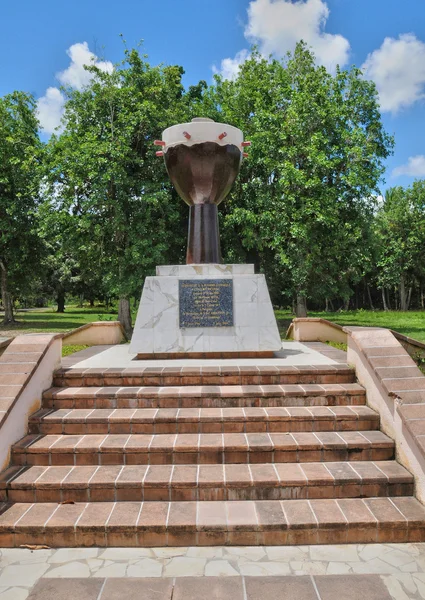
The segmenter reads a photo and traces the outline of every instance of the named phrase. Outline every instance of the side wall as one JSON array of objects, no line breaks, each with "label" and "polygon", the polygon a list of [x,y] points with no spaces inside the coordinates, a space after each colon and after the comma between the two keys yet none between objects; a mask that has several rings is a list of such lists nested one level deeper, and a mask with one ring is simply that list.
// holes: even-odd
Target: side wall
[{"label": "side wall", "polygon": [[387,329],[368,327],[342,327],[323,319],[294,319],[288,331],[288,336],[298,341],[323,341],[346,342],[348,346],[347,355],[347,362],[355,366],[358,380],[365,387],[367,394],[367,404],[380,414],[382,430],[396,442],[396,459],[411,472],[415,478],[416,492],[418,499],[425,503],[425,377],[410,356],[424,351],[425,347],[422,343]]},{"label": "side wall", "polygon": [[53,373],[60,365],[62,344],[61,334],[33,334],[20,336],[14,339],[0,358],[0,469],[4,469],[9,463],[11,446],[26,435],[29,415],[41,407],[42,392],[52,385]]}]

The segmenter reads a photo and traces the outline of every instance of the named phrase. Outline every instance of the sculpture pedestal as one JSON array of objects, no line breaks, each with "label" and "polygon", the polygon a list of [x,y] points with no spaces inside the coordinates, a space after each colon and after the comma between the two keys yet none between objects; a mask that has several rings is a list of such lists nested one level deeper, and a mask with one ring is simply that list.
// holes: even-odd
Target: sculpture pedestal
[{"label": "sculpture pedestal", "polygon": [[264,275],[254,273],[254,265],[193,264],[177,266],[158,266],[155,277],[146,277],[129,351],[141,358],[179,358],[260,357],[272,356],[274,352],[280,350],[282,344]]}]

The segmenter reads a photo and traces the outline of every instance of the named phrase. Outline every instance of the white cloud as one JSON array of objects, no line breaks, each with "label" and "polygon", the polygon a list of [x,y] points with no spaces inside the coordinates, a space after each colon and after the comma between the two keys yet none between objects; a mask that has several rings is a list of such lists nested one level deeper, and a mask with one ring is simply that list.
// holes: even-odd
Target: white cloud
[{"label": "white cloud", "polygon": [[220,73],[224,79],[234,79],[237,75],[240,67],[242,63],[246,61],[249,55],[249,50],[243,49],[236,54],[234,58],[226,58],[221,61],[221,64],[219,70],[213,65],[213,73]]},{"label": "white cloud", "polygon": [[400,166],[395,168],[392,172],[392,176],[395,177],[405,175],[413,177],[425,177],[425,155],[417,155],[409,158],[406,164]]},{"label": "white cloud", "polygon": [[409,106],[425,97],[425,44],[413,34],[403,34],[397,39],[387,37],[378,49],[369,54],[362,67],[365,71],[365,75],[375,81],[380,95],[381,110],[395,113],[401,109]]},{"label": "white cloud", "polygon": [[49,87],[46,91],[45,95],[39,99],[37,103],[38,117],[40,123],[45,133],[49,134],[53,133],[56,128],[59,127],[63,113],[63,109],[65,100],[63,95],[57,87]]},{"label": "white cloud", "polygon": [[[338,34],[331,34],[324,31],[329,14],[329,8],[324,0],[298,0],[294,2],[290,0],[251,0],[248,9],[248,21],[245,31],[245,37],[252,42],[258,44],[260,52],[265,55],[274,54],[280,57],[293,50],[297,42],[302,39],[313,49],[318,62],[333,72],[337,64],[343,66],[348,62],[350,49],[350,45],[347,39]],[[238,61],[239,52],[234,59],[227,58],[222,61],[222,74],[225,75],[227,67]]]},{"label": "white cloud", "polygon": [[112,72],[113,66],[111,62],[107,61],[98,61],[97,56],[89,50],[87,42],[73,44],[67,51],[67,53],[71,60],[69,67],[56,75],[61,84],[65,86],[69,86],[78,90],[82,89],[89,84],[93,75],[83,67],[87,65],[95,65],[100,69],[107,72]]},{"label": "white cloud", "polygon": [[[112,72],[113,68],[113,64],[108,61],[99,61],[97,56],[89,50],[87,42],[73,44],[67,51],[67,53],[71,60],[70,65],[64,70],[56,74],[56,77],[61,84],[65,86],[69,86],[75,89],[80,90],[90,83],[93,75],[84,68],[84,65],[95,65],[100,69],[106,72]],[[49,87],[46,91],[45,95],[40,98],[37,103],[38,107],[38,116],[42,129],[48,134],[53,133],[55,129],[59,127],[64,110],[65,98],[61,91],[56,87]]]}]

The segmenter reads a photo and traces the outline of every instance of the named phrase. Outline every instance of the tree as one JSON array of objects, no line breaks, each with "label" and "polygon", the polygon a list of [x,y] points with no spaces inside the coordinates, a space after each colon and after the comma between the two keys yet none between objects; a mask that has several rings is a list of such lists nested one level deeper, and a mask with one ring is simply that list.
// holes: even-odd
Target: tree
[{"label": "tree", "polygon": [[3,324],[14,323],[13,306],[13,299],[18,287],[22,288],[36,274],[39,264],[41,245],[36,232],[37,228],[36,212],[39,196],[43,148],[38,136],[38,122],[36,116],[36,103],[31,95],[19,91],[0,98],[0,261],[2,302],[5,313]]},{"label": "tree", "polygon": [[58,136],[53,136],[49,145],[49,178],[51,189],[51,197],[61,210],[76,217],[72,241],[78,255],[83,277],[101,275],[110,295],[119,297],[119,318],[129,336],[131,332],[130,297],[139,295],[144,276],[153,272],[154,267],[172,257],[174,261],[183,256],[184,238],[182,226],[183,203],[178,200],[166,178],[163,162],[156,157],[153,143],[164,128],[183,119],[187,109],[183,100],[184,92],[181,82],[183,71],[180,67],[153,67],[135,50],[126,50],[123,62],[110,73],[106,73],[93,66],[88,68],[94,77],[83,91],[67,90],[63,132]]},{"label": "tree", "polygon": [[[388,287],[398,288],[400,309],[404,311],[409,308],[413,286],[423,282],[425,278],[424,262],[425,258],[425,181],[421,180],[414,182],[412,186],[406,189],[399,187],[390,188],[386,191],[384,201],[376,216],[376,232],[379,239],[378,276],[378,285],[384,290]],[[384,308],[386,307],[385,294],[383,292]]]},{"label": "tree", "polygon": [[306,316],[306,297],[324,298],[337,294],[349,300],[352,283],[360,279],[364,271],[364,264],[370,262],[370,254],[365,242],[368,238],[368,222],[372,217],[374,205],[373,197],[378,191],[378,184],[384,170],[383,161],[391,152],[394,140],[384,132],[381,122],[376,89],[373,83],[365,80],[360,70],[353,67],[347,71],[337,68],[335,75],[328,73],[324,67],[316,65],[313,55],[301,41],[285,61],[263,58],[254,50],[250,59],[243,64],[236,79],[230,82],[216,76],[216,87],[209,91],[204,105],[215,106],[215,114],[223,120],[240,127],[253,142],[249,160],[245,161],[224,215],[225,238],[237,238],[242,252],[256,250],[273,262],[262,266],[267,270],[282,273],[296,299],[298,316]]}]

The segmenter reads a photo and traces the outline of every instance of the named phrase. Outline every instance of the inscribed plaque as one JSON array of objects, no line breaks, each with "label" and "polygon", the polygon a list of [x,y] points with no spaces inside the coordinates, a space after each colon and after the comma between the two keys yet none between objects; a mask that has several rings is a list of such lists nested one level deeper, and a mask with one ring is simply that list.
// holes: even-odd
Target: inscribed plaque
[{"label": "inscribed plaque", "polygon": [[223,327],[233,326],[233,279],[196,279],[194,280],[179,280],[179,328]]}]

